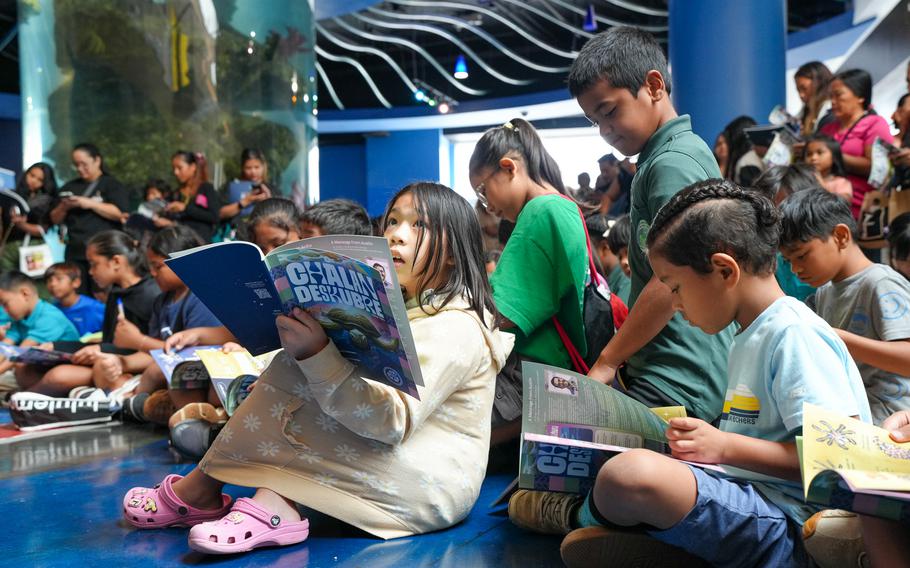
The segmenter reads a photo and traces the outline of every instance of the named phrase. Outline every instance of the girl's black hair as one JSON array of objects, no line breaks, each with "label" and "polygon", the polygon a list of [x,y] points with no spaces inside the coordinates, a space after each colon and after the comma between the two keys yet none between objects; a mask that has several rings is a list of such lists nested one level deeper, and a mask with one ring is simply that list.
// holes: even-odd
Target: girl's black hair
[{"label": "girl's black hair", "polygon": [[98,233],[88,241],[87,246],[94,247],[97,254],[107,258],[112,258],[117,255],[123,256],[129,265],[138,275],[143,276],[148,273],[145,257],[136,241],[126,233],[116,230],[109,230]]},{"label": "girl's black hair", "polygon": [[434,300],[441,300],[437,307],[443,307],[456,297],[464,296],[471,308],[485,325],[489,322],[484,316],[485,310],[491,313],[495,321],[499,318],[493,299],[492,290],[484,267],[483,240],[479,222],[470,204],[447,186],[431,182],[416,182],[406,186],[396,193],[389,202],[383,217],[383,233],[388,229],[389,215],[396,202],[402,195],[410,193],[414,201],[418,216],[425,222],[425,229],[419,233],[416,245],[417,251],[427,239],[426,265],[418,279],[416,295],[420,308],[424,309],[424,293],[432,283],[438,280],[450,260],[453,264],[445,283],[434,289]]},{"label": "girl's black hair", "polygon": [[266,222],[271,226],[287,231],[299,231],[300,213],[295,203],[289,199],[272,197],[264,200],[256,204],[247,219],[247,229],[251,236],[253,227],[262,222]]},{"label": "girl's black hair", "polygon": [[88,142],[83,142],[74,146],[72,150],[73,153],[77,151],[82,151],[88,154],[91,158],[96,159],[96,158],[101,160],[100,168],[103,174],[108,174],[103,157],[99,149],[95,144]]},{"label": "girl's black hair", "polygon": [[263,179],[268,179],[268,163],[262,150],[255,148],[244,148],[241,153],[241,168],[248,160],[258,160],[263,166]]},{"label": "girl's black hair", "polygon": [[752,144],[743,130],[757,124],[753,118],[745,115],[741,115],[727,124],[722,133],[726,139],[728,144],[728,160],[726,166],[726,171],[721,173],[727,179],[732,180],[735,172],[735,167],[740,158],[752,149]]},{"label": "girl's black hair", "polygon": [[18,181],[16,188],[16,193],[28,200],[30,193],[27,184],[26,177],[29,171],[36,168],[41,170],[44,175],[44,179],[42,187],[38,191],[39,194],[43,193],[55,197],[57,193],[57,184],[53,168],[48,164],[44,162],[39,162],[32,165],[23,172]]},{"label": "girl's black hair", "polygon": [[748,273],[762,276],[772,274],[776,267],[780,226],[780,213],[769,199],[755,192],[746,190],[727,180],[709,179],[688,186],[673,197],[659,211],[652,224],[647,239],[650,254],[658,254],[676,266],[688,266],[698,273],[707,274],[712,272],[711,256],[716,253],[726,253],[733,257]]},{"label": "girl's black hair", "polygon": [[500,160],[505,157],[517,158],[525,163],[529,177],[538,184],[549,184],[562,194],[567,195],[558,166],[553,158],[547,153],[539,136],[533,126],[526,119],[514,118],[503,125],[487,130],[476,145],[469,162],[469,172],[478,173],[487,168],[498,169]]},{"label": "girl's black hair", "polygon": [[205,243],[197,233],[192,229],[184,225],[177,224],[164,228],[153,235],[148,244],[148,249],[152,252],[161,257],[166,258],[171,254],[204,245]]},{"label": "girl's black hair", "polygon": [[189,165],[196,165],[196,175],[192,182],[196,188],[203,183],[208,181],[207,161],[204,155],[200,152],[193,152],[182,150],[177,150],[171,158],[179,158],[185,163]]},{"label": "girl's black hair", "polygon": [[887,238],[889,245],[892,260],[907,260],[910,256],[910,212],[899,214],[891,221]]},{"label": "girl's black hair", "polygon": [[786,166],[773,166],[761,174],[750,189],[775,202],[779,196],[782,199],[797,192],[821,187],[812,166],[805,163],[799,163]]},{"label": "girl's black hair", "polygon": [[806,147],[805,152],[808,152],[808,144],[812,142],[820,142],[824,144],[832,154],[832,165],[830,175],[845,177],[846,173],[841,145],[830,136],[823,134],[815,134],[806,140]]},{"label": "girl's black hair", "polygon": [[872,80],[871,76],[867,71],[860,69],[850,69],[838,73],[833,76],[832,80],[840,80],[855,96],[863,99],[863,109],[868,110],[872,102]]}]

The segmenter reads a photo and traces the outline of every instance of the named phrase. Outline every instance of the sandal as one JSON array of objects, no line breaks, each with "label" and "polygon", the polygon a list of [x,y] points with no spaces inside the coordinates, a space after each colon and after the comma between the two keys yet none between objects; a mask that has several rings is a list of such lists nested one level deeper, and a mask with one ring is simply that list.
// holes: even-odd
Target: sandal
[{"label": "sandal", "polygon": [[174,493],[172,484],[183,477],[179,475],[171,474],[153,488],[136,487],[128,491],[123,501],[123,510],[125,519],[134,526],[140,528],[186,527],[221,518],[230,510],[231,497],[222,493],[222,508],[209,510],[195,508],[185,503]]},{"label": "sandal", "polygon": [[288,522],[266,510],[253,500],[248,498],[240,498],[235,503],[230,512],[220,520],[200,524],[192,527],[189,533],[188,543],[191,549],[212,554],[228,554],[247,551],[264,546],[282,546],[300,543],[307,538],[309,530],[309,521],[305,518],[295,522]]}]

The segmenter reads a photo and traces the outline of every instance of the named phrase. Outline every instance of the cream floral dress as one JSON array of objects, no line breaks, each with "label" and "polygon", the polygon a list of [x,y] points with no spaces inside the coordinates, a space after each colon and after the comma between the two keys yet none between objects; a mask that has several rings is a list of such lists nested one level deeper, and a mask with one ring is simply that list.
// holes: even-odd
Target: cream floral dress
[{"label": "cream floral dress", "polygon": [[287,498],[358,527],[382,538],[402,537],[449,527],[466,517],[478,497],[486,466],[495,378],[512,348],[513,335],[487,329],[464,300],[454,300],[440,311],[427,306],[427,314],[412,302],[408,312],[425,386],[419,387],[420,401],[387,386],[361,378],[332,343],[315,356],[298,362],[281,351],[261,377],[255,389],[236,411],[199,465],[205,473],[226,483],[271,489]]}]

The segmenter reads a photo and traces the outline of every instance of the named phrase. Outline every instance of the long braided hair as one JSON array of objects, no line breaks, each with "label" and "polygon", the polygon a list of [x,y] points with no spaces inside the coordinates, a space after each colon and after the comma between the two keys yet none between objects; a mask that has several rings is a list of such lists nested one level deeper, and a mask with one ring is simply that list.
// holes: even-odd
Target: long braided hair
[{"label": "long braided hair", "polygon": [[677,194],[661,208],[653,222],[647,238],[648,254],[659,255],[676,266],[689,266],[698,273],[705,274],[712,272],[711,256],[716,253],[730,254],[749,274],[768,275],[775,271],[780,231],[780,213],[769,199],[754,192],[748,191],[727,180],[709,179],[689,186]]}]

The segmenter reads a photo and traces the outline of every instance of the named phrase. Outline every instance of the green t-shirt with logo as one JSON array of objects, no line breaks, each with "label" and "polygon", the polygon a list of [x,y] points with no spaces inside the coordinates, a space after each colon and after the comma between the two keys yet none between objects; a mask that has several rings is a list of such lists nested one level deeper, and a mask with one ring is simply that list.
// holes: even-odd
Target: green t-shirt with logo
[{"label": "green t-shirt with logo", "polygon": [[537,197],[528,202],[519,214],[513,231],[491,278],[495,303],[501,314],[516,324],[516,352],[544,363],[571,369],[571,361],[550,318],[555,315],[582,356],[587,354],[583,316],[583,301],[584,287],[589,275],[588,256],[584,229],[577,204],[556,194]]},{"label": "green t-shirt with logo", "polygon": [[[686,407],[692,415],[710,422],[720,415],[727,383],[727,359],[734,332],[732,325],[718,334],[709,335],[685,322],[679,314],[674,314],[668,325],[627,361],[628,376],[649,381],[662,392]],[[629,248],[631,279],[630,308],[634,306],[642,290],[653,275],[646,253],[646,238],[652,222],[659,210],[670,198],[690,184],[708,179],[721,177],[715,158],[705,142],[692,131],[689,115],[682,115],[664,124],[648,141],[640,154],[631,189],[631,211],[632,237]]]}]

